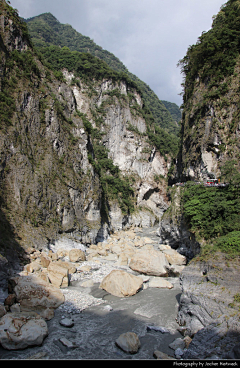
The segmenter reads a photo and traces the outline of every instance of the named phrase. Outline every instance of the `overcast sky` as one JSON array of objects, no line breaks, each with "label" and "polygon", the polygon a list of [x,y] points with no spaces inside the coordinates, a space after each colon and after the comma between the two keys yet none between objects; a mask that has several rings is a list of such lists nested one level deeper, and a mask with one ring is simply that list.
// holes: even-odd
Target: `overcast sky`
[{"label": "overcast sky", "polygon": [[84,35],[88,36],[104,49],[110,51],[122,61],[129,71],[136,75],[150,86],[160,99],[174,102],[179,106],[183,103],[180,95],[182,79],[180,69],[176,67],[178,60],[184,57],[189,46],[195,43],[202,32],[210,29],[213,15],[217,14],[221,7],[226,1],[220,0],[89,0],[10,0],[13,7],[19,10],[20,17],[29,18],[49,11],[62,23],[67,23]]}]

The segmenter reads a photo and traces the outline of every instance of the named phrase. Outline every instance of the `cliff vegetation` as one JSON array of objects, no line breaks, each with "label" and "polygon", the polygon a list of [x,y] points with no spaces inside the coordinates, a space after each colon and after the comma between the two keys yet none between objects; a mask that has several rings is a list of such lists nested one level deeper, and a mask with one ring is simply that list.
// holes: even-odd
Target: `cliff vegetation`
[{"label": "cliff vegetation", "polygon": [[212,28],[207,32],[203,32],[196,44],[189,47],[186,56],[178,62],[184,75],[183,92],[183,113],[181,133],[181,144],[180,171],[185,177],[199,179],[206,179],[210,172],[217,177],[221,177],[221,167],[226,161],[235,159],[239,164],[239,143],[240,129],[239,120],[240,116],[239,101],[240,49],[239,39],[240,9],[239,0],[229,0],[213,18]]},{"label": "cliff vegetation", "polygon": [[[113,70],[127,75],[129,79],[133,81],[137,85],[139,90],[141,90],[144,102],[151,112],[156,123],[158,125],[166,131],[176,136],[179,131],[179,126],[175,123],[176,119],[168,105],[158,99],[157,95],[152,91],[150,87],[136,76],[129,72],[122,62],[115,56],[106,50],[103,50],[101,46],[96,45],[94,41],[78,32],[68,24],[62,24],[50,13],[45,13],[40,15],[26,20],[32,41],[36,47],[42,49],[47,46],[52,45],[63,47],[67,47],[72,51],[77,51],[83,53],[88,53],[105,62]],[[180,111],[176,104],[176,107],[178,116]]]},{"label": "cliff vegetation", "polygon": [[239,221],[240,209],[240,205],[239,190],[233,185],[221,188],[213,187],[209,188],[189,182],[183,190],[182,199],[183,214],[187,222],[190,231],[195,234],[198,238],[203,239],[208,243],[202,250],[202,254],[207,254],[218,251],[234,256],[240,255],[240,225]]},{"label": "cliff vegetation", "polygon": [[121,229],[127,224],[134,224],[138,226],[154,224],[167,202],[165,181],[157,178],[166,177],[171,160],[176,154],[176,137],[170,134],[156,123],[151,112],[143,102],[142,93],[137,84],[125,73],[114,70],[104,61],[90,54],[73,50],[65,46],[61,47],[44,43],[44,47],[35,47],[29,35],[26,23],[20,19],[16,10],[12,9],[8,2],[2,1],[0,5],[0,110],[1,114],[0,139],[0,196],[1,210],[0,215],[2,235],[0,245],[4,252],[11,251],[11,239],[16,238],[21,245],[39,247],[43,248],[63,234],[68,234],[87,244],[102,240],[112,231]]}]

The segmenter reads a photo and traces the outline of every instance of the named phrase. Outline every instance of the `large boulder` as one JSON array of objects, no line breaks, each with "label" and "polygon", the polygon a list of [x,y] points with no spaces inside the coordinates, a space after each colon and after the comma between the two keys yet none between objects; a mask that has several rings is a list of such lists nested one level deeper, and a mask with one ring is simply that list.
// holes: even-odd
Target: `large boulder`
[{"label": "large boulder", "polygon": [[41,345],[44,339],[48,334],[48,328],[46,322],[36,313],[26,313],[8,313],[0,319],[0,343],[3,348],[10,350],[23,349],[32,346]]},{"label": "large boulder", "polygon": [[84,261],[86,260],[85,253],[80,249],[71,249],[69,252],[69,258],[70,262],[75,262]]},{"label": "large boulder", "polygon": [[47,268],[52,260],[50,256],[49,256],[44,252],[42,252],[40,259],[41,259],[41,263],[42,267]]},{"label": "large boulder", "polygon": [[141,273],[154,276],[167,276],[169,267],[169,264],[165,256],[162,252],[150,249],[151,250],[139,250],[132,258],[129,264],[129,267],[133,270],[138,272]]},{"label": "large boulder", "polygon": [[175,250],[171,248],[169,249],[164,249],[163,252],[166,258],[171,265],[180,265],[178,266],[186,265],[187,260],[186,257],[180,254]]},{"label": "large boulder", "polygon": [[57,261],[57,265],[58,265],[69,270],[67,271],[71,274],[75,273],[77,271],[76,267],[77,266],[73,264],[73,263],[65,261],[59,260]]},{"label": "large boulder", "polygon": [[124,271],[118,270],[113,270],[103,279],[99,287],[105,290],[111,294],[118,297],[126,297],[131,296],[136,294],[138,290],[142,287],[143,282],[141,278],[130,274]]},{"label": "large boulder", "polygon": [[20,303],[20,307],[21,311],[33,311],[40,314],[43,318],[47,319],[51,319],[54,315],[54,310],[58,307],[63,303],[65,299],[63,293],[58,289],[54,287],[39,277],[32,275],[27,276],[23,276],[15,277],[10,279],[10,283],[16,296],[17,303]]},{"label": "large boulder", "polygon": [[51,262],[48,267],[48,277],[50,281],[53,285],[54,286],[58,288],[63,288],[68,286],[69,282],[68,275],[69,273],[68,268],[62,267],[58,260],[57,262]]},{"label": "large boulder", "polygon": [[41,269],[41,265],[38,262],[34,261],[24,266],[24,270],[28,272],[26,273],[31,273],[39,271]]}]

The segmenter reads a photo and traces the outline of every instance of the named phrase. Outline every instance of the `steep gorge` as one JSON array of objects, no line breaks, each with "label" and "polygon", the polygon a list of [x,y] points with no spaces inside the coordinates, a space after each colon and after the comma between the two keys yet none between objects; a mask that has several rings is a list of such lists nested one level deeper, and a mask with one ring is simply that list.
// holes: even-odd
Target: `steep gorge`
[{"label": "steep gorge", "polygon": [[[147,120],[141,96],[128,80],[113,73],[113,77],[95,77],[88,81],[77,76],[65,68],[57,73],[49,68],[45,61],[41,60],[32,46],[25,23],[20,20],[15,10],[2,1],[1,6],[1,111],[2,115],[1,132],[1,209],[4,216],[22,247],[32,246],[43,248],[64,234],[84,243],[89,244],[103,239],[111,232],[132,224],[139,226],[151,226],[157,221],[168,205],[165,181],[161,178],[166,177],[171,163],[170,154],[161,155],[148,138],[152,126]],[[11,245],[11,239],[3,224],[1,246],[3,256]],[[97,66],[98,59],[94,58],[94,62]]]},{"label": "steep gorge", "polygon": [[[206,243],[206,238],[199,239],[199,234],[184,213],[181,188],[172,189],[172,207],[165,212],[169,205],[166,180],[172,164],[171,149],[161,151],[154,141],[157,130],[142,98],[140,91],[124,75],[114,74],[96,59],[84,55],[84,68],[80,65],[81,72],[89,73],[93,61],[102,72],[89,79],[77,75],[74,70],[51,68],[32,46],[26,26],[11,7],[2,1],[0,18],[1,36],[0,42],[1,56],[0,74],[1,78],[0,108],[2,118],[0,140],[1,215],[0,266],[6,269],[7,259],[13,259],[13,249],[32,247],[43,249],[56,240],[63,237],[87,244],[102,241],[112,232],[132,225],[149,227],[161,219],[160,237],[162,242],[166,242],[190,259],[195,257],[181,274],[182,293],[177,321],[183,326],[183,333],[191,335],[194,339],[184,357],[189,358],[237,357],[230,350],[235,347],[239,337],[239,286],[236,281],[239,274],[239,252],[233,256],[220,251],[213,253],[211,241],[209,253],[197,255]],[[173,181],[181,179],[203,180],[210,174],[218,176],[222,175],[222,165],[230,160],[235,160],[235,169],[239,169],[239,123],[238,119],[239,55],[235,58],[231,69],[217,80],[206,73],[214,58],[201,66],[189,63],[199,52],[194,53],[208,35],[204,34],[195,49],[191,47],[182,63],[186,75],[183,111],[181,148]],[[228,2],[212,25],[220,25],[223,18],[240,8],[238,0]],[[239,202],[238,187],[234,183],[230,188],[235,197],[225,203],[236,218],[239,214]],[[195,210],[202,209],[200,201],[194,201],[191,214],[196,214]]]}]

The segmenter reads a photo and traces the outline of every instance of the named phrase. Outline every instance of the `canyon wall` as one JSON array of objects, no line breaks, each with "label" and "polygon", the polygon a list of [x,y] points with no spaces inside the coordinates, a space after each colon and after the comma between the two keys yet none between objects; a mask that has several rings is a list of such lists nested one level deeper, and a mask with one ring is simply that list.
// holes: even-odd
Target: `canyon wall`
[{"label": "canyon wall", "polygon": [[[0,22],[1,40],[1,63],[0,68],[1,96],[5,95],[1,107],[3,114],[0,139],[1,215],[3,226],[3,234],[2,247],[6,249],[12,234],[23,247],[33,246],[43,248],[63,235],[86,244],[102,241],[110,232],[130,226],[152,226],[157,222],[168,205],[165,180],[170,166],[170,157],[163,158],[149,141],[146,133],[147,127],[143,112],[143,101],[138,92],[128,85],[127,80],[115,81],[110,78],[98,80],[94,79],[88,84],[66,69],[62,70],[63,79],[58,79],[33,50],[25,26],[12,8],[2,9]],[[129,198],[125,198],[125,191],[116,193],[116,187],[120,184],[130,192]],[[103,165],[105,172],[100,166],[96,169],[96,163]]]}]

